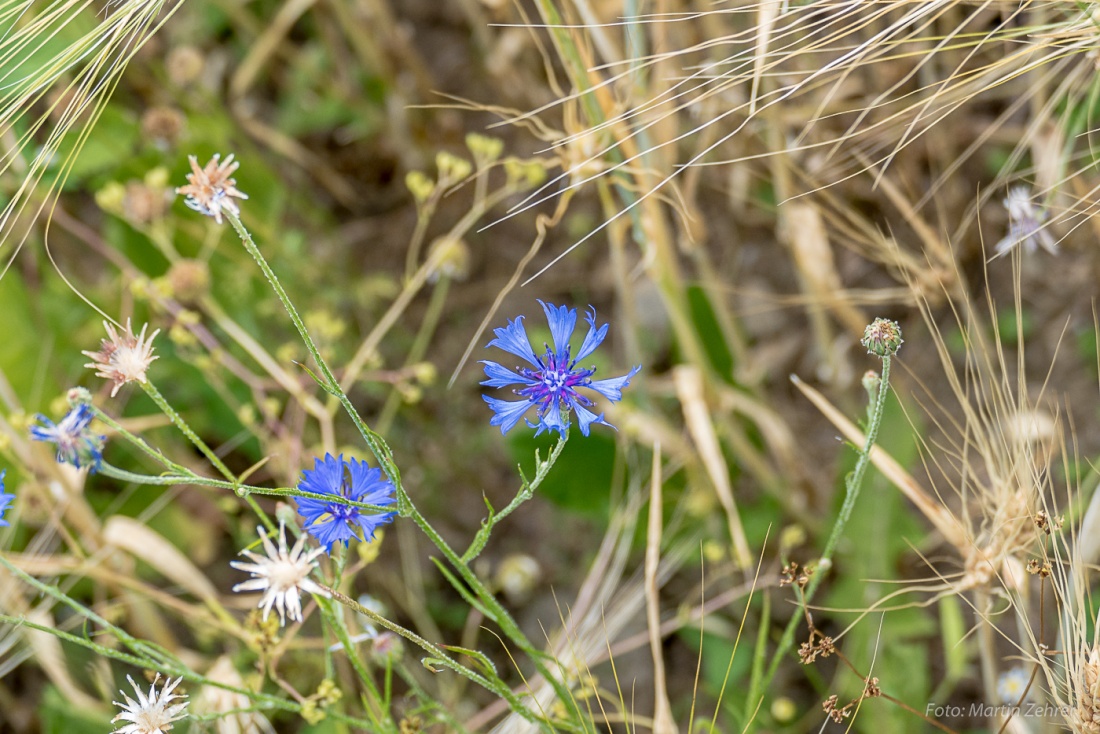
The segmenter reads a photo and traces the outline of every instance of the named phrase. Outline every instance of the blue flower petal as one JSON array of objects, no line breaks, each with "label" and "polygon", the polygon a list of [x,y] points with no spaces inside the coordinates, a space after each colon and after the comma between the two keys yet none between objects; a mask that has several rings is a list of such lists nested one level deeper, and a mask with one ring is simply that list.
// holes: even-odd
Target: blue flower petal
[{"label": "blue flower petal", "polygon": [[541,358],[536,358],[519,316],[505,328],[493,330],[497,337],[488,345],[501,348],[526,360],[532,367],[521,366],[511,370],[494,361],[483,361],[486,378],[481,384],[488,387],[522,386],[513,392],[523,399],[508,401],[482,396],[494,413],[489,424],[500,427],[505,434],[522,420],[532,407],[538,412],[537,422],[526,420],[537,436],[545,432],[556,432],[565,437],[570,426],[571,412],[575,411],[583,434],[587,436],[593,422],[608,425],[602,413],[598,415],[586,409],[594,403],[582,390],[588,388],[612,401],[621,400],[623,390],[641,367],[636,367],[623,377],[592,381],[595,368],[578,368],[578,361],[592,354],[605,340],[609,328],[608,323],[597,327],[595,310],[589,306],[585,319],[589,327],[575,359],[570,360],[571,346],[569,342],[576,328],[577,310],[557,305],[540,301],[551,331],[553,344]]},{"label": "blue flower petal", "polygon": [[[324,459],[315,459],[314,469],[303,472],[303,478],[298,486],[299,489],[319,494],[338,494],[343,480],[344,463],[342,454],[338,457],[334,457],[327,452]],[[316,504],[323,508],[327,504],[318,499],[306,498],[298,498],[299,504],[304,503]]]},{"label": "blue flower petal", "polygon": [[330,554],[333,545],[337,542],[342,542],[346,545],[352,538],[356,536],[346,523],[331,516],[329,520],[322,522],[314,522],[307,526],[307,531],[316,538],[320,544],[326,546]]},{"label": "blue flower petal", "polygon": [[555,354],[559,361],[564,361],[569,345],[569,341],[575,329],[577,314],[575,309],[570,309],[565,306],[557,307],[552,304],[546,303],[539,301],[543,308],[551,331]]},{"label": "blue flower petal", "polygon": [[393,512],[388,513],[373,515],[362,514],[356,519],[362,529],[362,533],[364,541],[370,541],[374,540],[376,531],[379,526],[390,523],[397,514]]},{"label": "blue flower petal", "polygon": [[540,366],[532,348],[523,324],[524,316],[517,316],[514,321],[510,321],[506,327],[494,329],[494,333],[497,338],[489,342],[488,347],[497,347],[522,358],[536,368]]},{"label": "blue flower petal", "polygon": [[573,406],[577,414],[578,422],[582,435],[589,436],[590,424],[595,423],[602,424],[612,428],[616,428],[606,421],[603,413],[597,415],[578,404]]},{"label": "blue flower petal", "polygon": [[531,385],[536,384],[536,381],[517,374],[511,370],[495,362],[486,360],[480,362],[484,367],[486,375],[489,379],[481,382],[480,385],[491,387],[501,387],[518,384],[527,385]]},{"label": "blue flower petal", "polygon": [[396,513],[372,513],[349,505],[343,500],[349,500],[382,506],[395,503],[394,488],[378,468],[372,468],[365,462],[355,459],[345,460],[342,454],[336,458],[327,453],[323,459],[315,459],[314,469],[305,471],[297,487],[301,490],[332,496],[332,500],[296,497],[298,512],[306,521],[305,529],[330,551],[336,542],[348,543],[353,538],[373,538],[377,527],[392,520]]},{"label": "blue flower petal", "polygon": [[11,524],[3,518],[11,502],[15,499],[15,495],[4,491],[5,489],[4,479],[7,471],[3,469],[0,473],[0,526],[6,527]]},{"label": "blue flower petal", "polygon": [[69,463],[77,468],[88,467],[93,474],[100,468],[102,460],[102,450],[106,437],[89,431],[89,426],[94,417],[94,413],[88,405],[82,403],[73,408],[59,423],[55,424],[43,415],[35,415],[36,420],[43,425],[34,425],[30,427],[30,435],[35,440],[53,443],[57,446],[56,461],[60,463]]},{"label": "blue flower petal", "polygon": [[604,340],[610,324],[605,324],[597,329],[595,325],[595,309],[590,306],[586,318],[589,328],[581,347],[574,358],[573,362],[578,362],[586,357],[594,351]]},{"label": "blue flower petal", "polygon": [[636,366],[626,375],[616,378],[611,378],[593,381],[586,386],[602,395],[609,400],[613,402],[618,402],[622,397],[621,390],[628,386],[631,378],[640,370],[640,366]]},{"label": "blue flower petal", "polygon": [[558,432],[560,436],[564,437],[568,424],[567,418],[562,415],[558,401],[554,401],[550,405],[541,419],[540,423],[545,429]]},{"label": "blue flower petal", "polygon": [[490,420],[490,425],[500,426],[502,434],[506,434],[508,430],[514,427],[523,416],[531,408],[532,404],[529,400],[511,401],[501,400],[484,395],[483,398],[494,412],[494,416]]}]

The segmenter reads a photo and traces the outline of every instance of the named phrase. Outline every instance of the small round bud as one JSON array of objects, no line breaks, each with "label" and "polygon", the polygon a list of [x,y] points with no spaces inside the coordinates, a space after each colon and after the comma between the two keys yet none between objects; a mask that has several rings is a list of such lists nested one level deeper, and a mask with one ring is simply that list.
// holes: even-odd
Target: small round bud
[{"label": "small round bud", "polygon": [[291,525],[296,527],[297,523],[297,508],[291,504],[279,501],[276,504],[275,516],[277,521],[285,525]]},{"label": "small round bud", "polygon": [[805,528],[800,525],[791,525],[784,528],[780,534],[780,548],[784,550],[788,550],[796,548],[804,544],[807,540],[807,533]]},{"label": "small round bud", "polygon": [[185,304],[193,304],[198,302],[210,292],[210,274],[208,266],[205,261],[194,259],[181,259],[172,264],[167,274],[167,280],[176,299]]},{"label": "small round bud", "polygon": [[881,383],[881,377],[875,370],[867,370],[863,376],[861,381],[863,387],[867,393],[870,401],[873,403],[878,398],[878,393]]},{"label": "small round bud", "polygon": [[187,86],[199,79],[203,72],[206,64],[203,54],[199,49],[191,46],[180,46],[172,49],[167,55],[165,62],[165,68],[172,83],[177,86]]},{"label": "small round bud", "polygon": [[437,368],[431,362],[421,362],[413,365],[412,370],[415,381],[422,385],[432,385],[436,381],[438,374]]},{"label": "small round bud", "polygon": [[880,357],[892,356],[897,353],[903,341],[900,328],[897,322],[877,317],[871,324],[867,326],[861,344],[868,349],[868,354],[874,354]]},{"label": "small round bud", "polygon": [[153,188],[140,181],[132,180],[126,184],[124,190],[125,194],[121,203],[121,216],[135,225],[147,225],[162,218],[166,212],[171,199],[170,191],[163,188]]},{"label": "small round bud", "polygon": [[471,133],[467,135],[465,140],[468,148],[476,159],[483,163],[490,163],[497,160],[501,156],[504,146],[504,141],[498,138],[477,134],[479,133]]},{"label": "small round bud", "polygon": [[406,176],[406,185],[412,195],[418,204],[425,202],[432,194],[435,188],[436,183],[421,171],[414,170],[409,172]]},{"label": "small round bud", "polygon": [[793,721],[798,714],[798,708],[793,700],[785,696],[780,696],[773,701],[771,708],[771,713],[774,719],[780,723],[787,723]]},{"label": "small round bud", "polygon": [[473,167],[470,162],[460,157],[445,151],[439,151],[436,156],[436,164],[439,174],[439,179],[449,183],[462,181],[472,173]]},{"label": "small round bud", "polygon": [[512,554],[504,559],[497,570],[495,580],[497,584],[512,603],[521,603],[528,598],[542,577],[542,569],[537,560],[531,556],[524,554]]},{"label": "small round bud", "polygon": [[387,631],[379,634],[372,639],[371,644],[371,654],[373,659],[381,665],[392,664],[400,660],[403,654],[403,646],[401,638],[395,634]]},{"label": "small round bud", "polygon": [[470,269],[470,251],[468,245],[460,238],[445,236],[435,239],[430,247],[428,259],[432,266],[428,276],[429,282],[435,283],[444,277],[453,280],[463,280],[468,276]]},{"label": "small round bud", "polygon": [[75,408],[80,405],[92,403],[92,395],[86,388],[80,387],[75,387],[68,390],[66,394],[66,401],[70,407]]},{"label": "small round bud", "polygon": [[126,188],[122,183],[115,181],[110,181],[95,193],[95,201],[100,208],[105,211],[114,214],[121,214],[126,194]]}]

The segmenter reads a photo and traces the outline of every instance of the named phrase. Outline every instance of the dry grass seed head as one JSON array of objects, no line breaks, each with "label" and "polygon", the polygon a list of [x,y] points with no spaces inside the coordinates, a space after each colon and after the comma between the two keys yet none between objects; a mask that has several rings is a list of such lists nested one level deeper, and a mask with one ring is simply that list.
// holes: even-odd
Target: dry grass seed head
[{"label": "dry grass seed head", "polygon": [[[1021,345],[1014,365],[999,340],[991,343],[984,333],[984,323],[969,303],[962,303],[956,320],[965,344],[961,367],[926,305],[921,308],[953,398],[942,402],[926,387],[931,403],[926,410],[943,438],[920,440],[931,480],[935,474],[945,478],[957,497],[942,500],[964,531],[967,544],[958,548],[963,560],[963,574],[955,586],[959,591],[996,584],[1014,592],[1025,579],[1024,567],[1029,555],[1041,550],[1044,534],[1035,522],[1039,512],[1053,514],[1049,469],[1057,434],[1057,419],[1035,405],[1030,394]],[[996,325],[996,310],[990,303],[990,319]]]}]

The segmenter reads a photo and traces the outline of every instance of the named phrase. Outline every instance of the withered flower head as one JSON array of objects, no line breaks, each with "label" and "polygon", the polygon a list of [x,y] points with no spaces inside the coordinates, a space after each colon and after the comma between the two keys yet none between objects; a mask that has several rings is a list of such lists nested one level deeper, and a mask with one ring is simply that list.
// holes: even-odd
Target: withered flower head
[{"label": "withered flower head", "polygon": [[216,222],[221,223],[223,210],[238,216],[239,208],[233,198],[248,199],[247,195],[236,189],[234,179],[230,177],[239,166],[231,153],[224,161],[219,162],[220,154],[215,154],[205,167],[200,168],[196,157],[192,155],[188,157],[193,172],[187,175],[188,185],[176,188],[177,194],[186,195],[186,205],[203,214],[214,218]]},{"label": "withered flower head", "polygon": [[153,360],[158,359],[153,354],[152,342],[159,332],[159,328],[146,338],[148,324],[144,325],[139,335],[134,336],[129,318],[124,332],[119,333],[111,323],[103,322],[109,338],[102,340],[99,352],[81,352],[92,359],[85,367],[97,370],[96,375],[115,382],[110,396],[114,397],[123,384],[136,381],[146,383],[146,371]]}]

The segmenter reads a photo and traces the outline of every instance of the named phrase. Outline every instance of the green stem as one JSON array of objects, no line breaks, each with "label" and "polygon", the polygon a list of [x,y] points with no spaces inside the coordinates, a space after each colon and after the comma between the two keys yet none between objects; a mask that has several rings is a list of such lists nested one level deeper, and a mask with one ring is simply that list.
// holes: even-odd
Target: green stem
[{"label": "green stem", "polygon": [[567,689],[543,664],[540,653],[528,640],[508,613],[457,554],[419,512],[403,487],[398,469],[392,458],[392,452],[382,437],[368,427],[356,410],[317,348],[292,302],[251,236],[238,217],[230,212],[225,212],[225,217],[234,228],[246,249],[258,265],[290,317],[312,358],[321,372],[323,380],[317,380],[320,386],[338,399],[373,453],[386,475],[394,486],[399,512],[402,516],[410,518],[442,553],[484,604],[489,614],[508,638],[530,656],[537,670],[554,688],[563,703],[568,706],[572,700]]},{"label": "green stem", "polygon": [[[135,638],[67,595],[58,588],[39,580],[16,566],[0,552],[0,564],[15,576],[31,587],[72,609],[79,615],[100,626],[111,633],[121,642],[144,660],[151,661],[156,665],[171,664],[178,664],[178,661],[165,651]],[[89,645],[95,644],[89,641]]]},{"label": "green stem", "polygon": [[216,454],[193,430],[149,380],[141,384],[146,393],[177,428],[207,459],[228,480],[235,483],[237,478],[226,466]]},{"label": "green stem", "polygon": [[133,473],[103,462],[99,470],[101,474],[123,481],[144,485],[167,486],[183,484],[212,487],[231,490],[239,495],[246,496],[252,494],[285,497],[299,497],[318,500],[362,509],[377,514],[393,512],[393,508],[358,501],[336,495],[306,491],[296,487],[274,488],[254,486],[199,476],[185,469],[182,475],[148,475]]},{"label": "green stem", "polygon": [[324,381],[321,385],[326,391],[337,397],[345,410],[355,423],[360,433],[389,479],[395,485],[399,498],[403,493],[398,469],[392,459],[392,453],[382,437],[370,429],[358,414],[316,346],[305,325],[278,278],[262,254],[248,231],[237,216],[230,212],[226,212],[225,216],[239,236],[245,248],[254,259],[288,314],[311,356],[320,370]]},{"label": "green stem", "polygon": [[360,656],[351,638],[344,621],[333,607],[331,601],[315,594],[315,599],[325,620],[336,636],[357,675],[368,690],[368,701],[377,705],[378,710],[368,710],[368,714],[374,723],[374,730],[381,726],[385,726],[388,731],[396,731],[396,726],[388,712],[381,707],[382,697],[366,665]]},{"label": "green stem", "polygon": [[541,461],[536,450],[536,474],[532,481],[527,481],[520,468],[522,483],[520,490],[510,503],[498,513],[493,513],[491,507],[489,516],[483,523],[467,551],[461,557],[462,563],[469,563],[478,556],[486,544],[492,531],[493,527],[509,515],[522,504],[531,498],[538,486],[542,483],[564,448],[568,439],[568,434],[557,442],[546,461]]},{"label": "green stem", "polygon": [[[168,677],[182,677],[185,681],[205,686],[210,686],[245,696],[254,701],[260,702],[259,710],[279,709],[300,714],[303,708],[300,704],[270,695],[207,678],[182,667],[176,662],[168,663],[150,658],[134,656],[109,647],[99,645],[85,638],[62,631],[52,626],[39,624],[25,618],[0,613],[0,624],[6,624],[15,627],[24,627],[52,635],[60,640],[71,643],[92,651],[106,658],[113,659],[140,668],[150,669],[161,673]],[[370,731],[371,722],[335,712],[326,712],[332,719],[357,727],[361,730]]]},{"label": "green stem", "polygon": [[[146,392],[177,427],[198,447],[203,450],[219,470],[231,481],[229,487],[246,501],[270,532],[276,532],[276,526],[255,500],[248,492],[242,493],[237,479],[204,444],[167,402],[152,384],[145,384]],[[129,431],[89,401],[87,404],[98,419],[147,455],[179,476],[190,476],[199,477],[185,467],[172,461],[157,449],[150,446],[144,439]],[[164,476],[153,478],[143,475],[132,473],[104,464],[108,468],[104,473],[112,477],[141,484],[175,484],[175,481],[163,481],[171,477]],[[205,482],[190,481],[191,485]]]},{"label": "green stem", "polygon": [[805,589],[799,606],[792,615],[785,629],[765,675],[761,679],[754,676],[746,703],[746,715],[749,719],[757,709],[763,694],[773,679],[782,660],[792,647],[795,633],[803,617],[803,610],[809,606],[815,593],[832,564],[832,558],[858,498],[867,469],[870,464],[870,452],[875,443],[882,420],[889,385],[891,358],[888,354],[881,359],[883,363],[881,381],[870,415],[863,449],[860,451],[856,466],[846,479],[846,496],[816,569]]},{"label": "green stem", "polygon": [[493,681],[473,671],[454,660],[440,647],[430,642],[408,629],[396,624],[347,596],[333,589],[327,589],[335,600],[368,618],[375,623],[407,639],[430,654],[442,665],[505,699],[512,709],[533,723],[544,723],[522,703],[502,681]]},{"label": "green stem", "polygon": [[87,407],[91,410],[98,420],[106,425],[116,433],[124,438],[154,460],[174,472],[181,474],[188,472],[185,467],[172,461],[157,449],[150,446],[144,439],[129,431],[91,402],[86,402]]},{"label": "green stem", "polygon": [[[231,471],[217,455],[192,429],[156,388],[151,382],[147,382],[142,384],[146,393],[172,422],[211,463],[227,479],[234,484],[238,484],[238,477]],[[276,532],[276,526],[251,495],[247,493],[241,496],[270,532]]]}]

